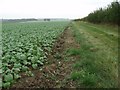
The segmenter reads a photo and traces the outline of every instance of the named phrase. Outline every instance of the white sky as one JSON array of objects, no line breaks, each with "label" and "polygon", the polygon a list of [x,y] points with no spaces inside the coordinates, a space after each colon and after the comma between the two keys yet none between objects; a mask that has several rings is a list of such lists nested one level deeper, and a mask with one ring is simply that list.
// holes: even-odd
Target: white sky
[{"label": "white sky", "polygon": [[69,18],[73,19],[77,18],[81,18],[86,16],[91,12],[99,8],[100,7],[104,7],[111,3],[109,2],[115,1],[113,0],[0,0],[0,18],[14,19],[17,18]]}]

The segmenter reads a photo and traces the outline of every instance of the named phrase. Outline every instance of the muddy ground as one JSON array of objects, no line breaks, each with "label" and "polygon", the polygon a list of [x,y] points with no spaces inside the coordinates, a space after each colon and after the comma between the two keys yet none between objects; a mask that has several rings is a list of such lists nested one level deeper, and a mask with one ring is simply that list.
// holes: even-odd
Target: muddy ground
[{"label": "muddy ground", "polygon": [[75,62],[76,62],[76,58],[80,58],[75,56],[70,56],[66,54],[66,50],[68,50],[70,48],[78,48],[80,47],[79,44],[76,43],[72,33],[72,31],[70,27],[68,27],[60,36],[55,43],[53,47],[52,52],[48,57],[48,64],[44,65],[41,70],[33,70],[34,76],[32,77],[24,76],[23,75],[21,79],[17,81],[18,82],[14,84],[11,88],[39,88],[43,87],[48,88],[59,88],[63,87],[68,88],[66,87],[72,88],[76,87],[76,83],[70,79],[70,75],[73,69],[72,67]]}]

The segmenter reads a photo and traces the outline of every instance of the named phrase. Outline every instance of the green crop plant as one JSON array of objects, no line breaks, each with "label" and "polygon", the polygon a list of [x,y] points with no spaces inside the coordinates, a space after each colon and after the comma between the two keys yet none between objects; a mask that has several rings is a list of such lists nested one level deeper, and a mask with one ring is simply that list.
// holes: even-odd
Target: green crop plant
[{"label": "green crop plant", "polygon": [[14,81],[19,78],[20,78],[20,73],[23,72],[28,72],[26,73],[30,76],[34,76],[30,70],[29,68],[31,67],[34,69],[40,69],[40,66],[43,66],[46,61],[47,63],[47,56],[48,54],[51,50],[55,42],[58,37],[64,30],[69,23],[68,21],[62,21],[60,22],[27,22],[23,23],[17,22],[11,23],[13,22],[3,22],[2,27],[2,65],[0,63],[0,69],[1,67],[2,66],[2,73],[3,79],[2,84],[3,82],[3,87],[6,88],[10,87],[13,82]]}]

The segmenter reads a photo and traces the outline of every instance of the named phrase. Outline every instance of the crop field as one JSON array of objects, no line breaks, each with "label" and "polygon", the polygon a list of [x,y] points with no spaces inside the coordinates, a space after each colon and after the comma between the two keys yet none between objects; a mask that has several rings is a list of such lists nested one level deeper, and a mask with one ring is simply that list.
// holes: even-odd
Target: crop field
[{"label": "crop field", "polygon": [[81,88],[114,88],[118,87],[118,31],[118,27],[114,26],[99,24],[94,24],[82,21],[48,21],[40,22],[36,21],[34,22],[3,22],[2,27],[2,58],[0,61],[0,73],[2,73],[2,80],[0,80],[1,87],[10,89],[13,88],[42,88],[40,87],[51,88],[71,87],[74,88],[76,87]]},{"label": "crop field", "polygon": [[64,22],[32,22],[20,23],[18,22],[14,23],[8,22],[10,23],[3,23],[2,26],[2,63],[0,63],[0,68],[2,67],[2,70],[0,69],[0,73],[2,73],[3,77],[3,87],[5,88],[10,87],[11,84],[14,83],[15,80],[21,77],[20,74],[21,72],[25,72],[28,76],[33,76],[33,74],[30,69],[32,68],[33,69],[40,68],[40,66],[43,66],[46,61],[47,63],[47,57],[51,50],[51,47],[52,49],[54,43],[58,37],[64,30],[68,24],[69,22],[65,21],[67,22],[62,21]]},{"label": "crop field", "polygon": [[0,4],[1,9],[0,16],[0,62],[0,89],[11,90],[17,90],[21,89],[25,90],[37,89],[45,88],[45,90],[51,88],[70,89],[87,89],[106,88],[112,88],[116,90],[120,88],[120,82],[119,77],[120,71],[119,60],[120,48],[119,44],[120,40],[119,32],[120,26],[120,0],[68,0],[32,0],[3,0]]}]

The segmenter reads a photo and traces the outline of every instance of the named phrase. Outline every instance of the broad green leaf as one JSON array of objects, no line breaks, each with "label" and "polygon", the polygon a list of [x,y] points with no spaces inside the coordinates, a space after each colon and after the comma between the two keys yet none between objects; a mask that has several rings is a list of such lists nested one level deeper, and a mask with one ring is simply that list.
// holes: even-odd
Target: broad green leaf
[{"label": "broad green leaf", "polygon": [[16,62],[14,65],[14,68],[20,68],[21,66],[21,64],[19,63],[17,64]]},{"label": "broad green leaf", "polygon": [[5,82],[9,82],[13,81],[13,75],[12,74],[8,74],[4,76],[4,80]]},{"label": "broad green leaf", "polygon": [[3,83],[3,87],[6,88],[10,87],[10,82],[5,82],[7,83]]},{"label": "broad green leaf", "polygon": [[37,69],[37,64],[32,64],[32,67],[35,69]]},{"label": "broad green leaf", "polygon": [[21,76],[15,73],[14,74],[14,79],[19,79]]},{"label": "broad green leaf", "polygon": [[22,68],[22,71],[27,71],[28,69],[28,67],[26,66],[22,66],[21,70]]}]

